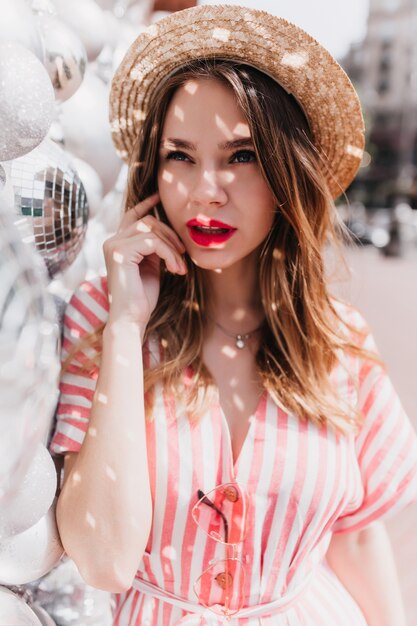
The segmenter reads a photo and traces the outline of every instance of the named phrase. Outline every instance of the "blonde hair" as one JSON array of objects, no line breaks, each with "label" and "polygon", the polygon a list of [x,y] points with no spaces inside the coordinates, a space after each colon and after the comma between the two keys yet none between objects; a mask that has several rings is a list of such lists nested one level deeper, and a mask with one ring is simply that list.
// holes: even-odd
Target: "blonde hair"
[{"label": "blonde hair", "polygon": [[[323,175],[327,163],[313,142],[307,121],[299,105],[280,85],[255,68],[230,61],[204,60],[186,65],[162,81],[154,96],[131,158],[125,206],[125,211],[156,191],[159,145],[166,112],[175,90],[190,79],[216,79],[230,86],[248,121],[261,171],[276,200],[277,211],[273,226],[263,246],[259,260],[259,283],[265,321],[260,333],[260,345],[255,359],[263,385],[273,399],[287,410],[316,423],[327,423],[342,433],[361,422],[361,417],[356,408],[342,402],[329,376],[341,352],[380,361],[377,356],[361,348],[361,330],[352,327],[340,316],[336,302],[328,293],[323,256],[325,245],[332,242],[342,258],[341,242],[345,233]],[[185,254],[188,271],[186,276],[174,275],[162,269],[159,300],[146,329],[145,342],[152,336],[159,337],[162,357],[156,364],[148,363],[144,375],[148,418],[152,416],[152,392],[158,382],[184,402],[191,419],[198,419],[216,391],[213,379],[202,360],[202,349],[209,305],[208,286],[204,274]],[[100,343],[101,327],[83,343]],[[158,217],[169,223],[160,204],[157,208]]]}]

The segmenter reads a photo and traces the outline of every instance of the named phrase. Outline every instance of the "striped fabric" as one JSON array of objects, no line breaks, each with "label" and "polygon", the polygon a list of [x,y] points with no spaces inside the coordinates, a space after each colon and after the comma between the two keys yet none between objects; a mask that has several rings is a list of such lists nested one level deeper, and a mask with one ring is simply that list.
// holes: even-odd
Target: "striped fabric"
[{"label": "striped fabric", "polygon": [[[306,423],[276,405],[266,391],[261,398],[238,458],[233,460],[228,424],[220,405],[215,403],[198,424],[190,424],[181,408],[160,387],[156,391],[155,421],[147,423],[147,439],[154,517],[147,548],[139,564],[135,580],[145,580],[179,597],[197,603],[192,585],[213,559],[224,559],[223,547],[198,529],[191,516],[191,508],[197,500],[197,490],[209,491],[221,483],[237,480],[250,496],[247,536],[242,546],[242,559],[246,567],[245,607],[270,602],[296,589],[309,573],[314,570],[313,581],[304,594],[288,609],[270,616],[231,619],[230,626],[367,626],[362,612],[327,564],[325,554],[333,533],[356,531],[376,520],[393,514],[417,499],[417,438],[386,373],[377,365],[341,355],[341,359],[360,384],[355,387],[344,366],[338,365],[331,374],[342,400],[358,404],[365,414],[365,422],[358,435],[338,436],[329,428]],[[53,454],[79,450],[85,434],[98,371],[87,377],[79,374],[79,367],[87,354],[77,354],[61,383],[56,429],[50,447]],[[173,626],[177,625],[220,626],[221,620],[198,617],[187,621],[184,610],[138,591],[133,580],[132,589],[113,596],[114,626]],[[106,319],[108,311],[106,278],[98,278],[83,283],[73,296],[67,308],[64,323],[63,359],[73,344]],[[366,324],[359,313],[350,307],[339,305],[344,315],[359,327]],[[368,334],[365,346],[375,348],[372,337]],[[158,350],[151,346],[151,352],[157,357]]]}]

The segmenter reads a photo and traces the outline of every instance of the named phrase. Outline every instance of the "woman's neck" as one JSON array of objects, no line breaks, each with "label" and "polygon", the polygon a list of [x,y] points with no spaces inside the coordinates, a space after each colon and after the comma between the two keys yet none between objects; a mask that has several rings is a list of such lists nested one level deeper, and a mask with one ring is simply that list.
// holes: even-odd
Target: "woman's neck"
[{"label": "woman's neck", "polygon": [[259,287],[258,268],[258,258],[254,256],[245,259],[229,268],[216,271],[210,271],[206,273],[208,284],[208,315],[211,321],[219,323],[230,329],[231,332],[248,332],[262,323],[264,316]]}]

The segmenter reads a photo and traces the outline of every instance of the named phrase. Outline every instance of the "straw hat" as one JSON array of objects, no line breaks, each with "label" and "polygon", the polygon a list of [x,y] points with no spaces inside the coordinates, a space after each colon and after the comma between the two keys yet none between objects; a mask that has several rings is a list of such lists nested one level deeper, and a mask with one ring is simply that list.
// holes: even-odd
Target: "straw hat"
[{"label": "straw hat", "polygon": [[328,163],[325,173],[333,197],[339,196],[354,178],[362,159],[364,143],[364,125],[358,97],[347,75],[331,55],[313,38],[294,24],[263,11],[231,5],[202,5],[174,13],[147,28],[130,47],[113,78],[110,99],[110,120],[113,140],[120,157],[127,161],[140,127],[146,116],[150,97],[162,79],[190,60],[202,58],[230,59],[256,67],[274,79],[288,92],[294,96],[306,114],[316,145]]}]

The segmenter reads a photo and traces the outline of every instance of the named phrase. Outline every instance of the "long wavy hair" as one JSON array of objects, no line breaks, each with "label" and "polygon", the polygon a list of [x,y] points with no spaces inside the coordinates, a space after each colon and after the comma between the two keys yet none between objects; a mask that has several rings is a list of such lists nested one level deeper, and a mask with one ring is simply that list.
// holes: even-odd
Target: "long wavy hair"
[{"label": "long wavy hair", "polygon": [[[256,362],[263,386],[277,403],[304,419],[333,426],[337,431],[346,432],[361,423],[361,416],[355,407],[341,399],[330,375],[341,354],[368,358],[381,362],[377,356],[361,348],[361,332],[348,324],[338,311],[337,300],[328,293],[324,261],[324,249],[331,244],[343,260],[341,244],[346,234],[331,197],[323,172],[328,170],[325,158],[314,144],[307,119],[295,99],[271,78],[254,68],[237,62],[205,59],[185,65],[163,80],[154,94],[130,160],[125,206],[127,210],[156,191],[160,140],[167,109],[177,88],[190,80],[218,80],[231,88],[247,119],[262,173],[275,198],[277,209],[273,226],[263,245],[259,258],[259,284],[265,320],[261,330]],[[161,357],[157,362],[147,361],[144,374],[146,415],[152,420],[153,391],[157,382],[184,402],[190,419],[198,419],[216,392],[214,380],[201,357],[209,307],[208,285],[204,271],[194,265],[186,253],[187,275],[173,275],[162,268],[159,299],[146,329],[145,340],[158,337]],[[83,344],[100,344],[103,325],[84,340]],[[160,204],[156,210],[158,217],[169,224],[163,208]],[[64,365],[71,360],[71,352]]]}]

